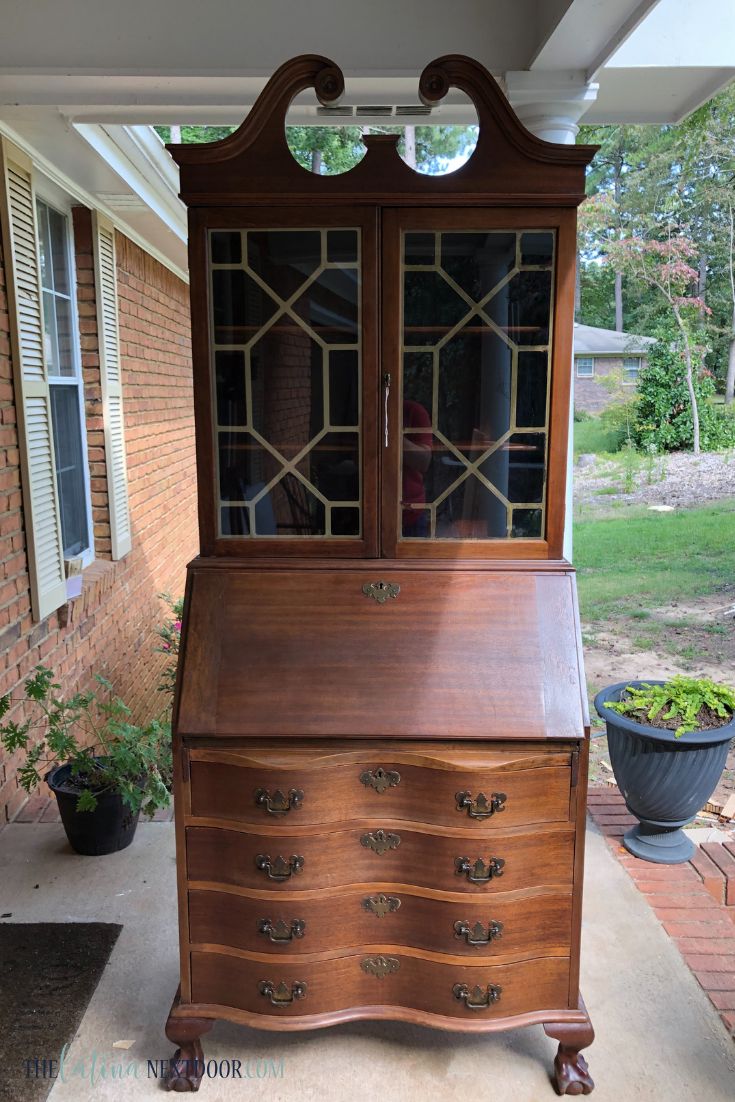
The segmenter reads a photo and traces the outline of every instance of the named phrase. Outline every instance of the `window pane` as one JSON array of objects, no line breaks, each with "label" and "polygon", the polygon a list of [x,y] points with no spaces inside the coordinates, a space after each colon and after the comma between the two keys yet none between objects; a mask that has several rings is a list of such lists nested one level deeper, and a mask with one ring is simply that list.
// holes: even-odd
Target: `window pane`
[{"label": "window pane", "polygon": [[84,459],[81,430],[78,389],[76,385],[57,385],[50,388],[56,470],[60,509],[63,549],[66,557],[78,556],[90,546],[87,518]]},{"label": "window pane", "polygon": [[40,268],[43,291],[44,347],[47,368],[50,376],[74,377],[77,373],[75,352],[72,307],[70,297],[71,278],[68,245],[68,223],[66,217],[39,200],[37,206]]},{"label": "window pane", "polygon": [[219,425],[238,429],[218,433],[218,476],[221,536],[359,538],[361,528],[360,339],[360,234],[356,229],[266,229],[210,232],[211,285],[215,348],[215,396]]},{"label": "window pane", "polygon": [[408,233],[404,235],[402,384],[403,438],[401,453],[401,529],[403,538],[472,539],[540,538],[544,525],[551,311],[554,235],[551,231],[495,231],[424,234]]}]

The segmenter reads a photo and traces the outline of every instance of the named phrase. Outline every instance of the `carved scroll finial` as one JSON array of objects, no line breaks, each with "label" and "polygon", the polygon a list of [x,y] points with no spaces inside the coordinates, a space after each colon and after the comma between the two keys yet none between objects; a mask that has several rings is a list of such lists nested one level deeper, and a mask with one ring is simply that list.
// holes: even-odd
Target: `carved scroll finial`
[{"label": "carved scroll finial", "polygon": [[423,104],[428,107],[436,106],[448,93],[450,84],[447,74],[444,69],[439,67],[433,63],[424,69],[421,75],[419,85],[419,96]]},{"label": "carved scroll finial", "polygon": [[317,97],[323,106],[334,107],[339,103],[344,93],[344,77],[340,68],[332,63],[327,63],[317,74],[314,80],[314,86]]}]

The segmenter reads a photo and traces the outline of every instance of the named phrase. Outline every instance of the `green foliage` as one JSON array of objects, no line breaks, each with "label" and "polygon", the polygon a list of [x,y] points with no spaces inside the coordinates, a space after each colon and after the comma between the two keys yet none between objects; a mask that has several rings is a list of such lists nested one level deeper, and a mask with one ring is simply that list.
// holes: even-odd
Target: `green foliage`
[{"label": "green foliage", "polygon": [[[306,170],[314,171],[317,167],[322,174],[330,175],[345,172],[356,166],[366,152],[362,141],[363,129],[359,126],[331,126],[286,126],[287,143],[294,157]],[[477,127],[444,126],[416,126],[414,130],[417,169],[429,174],[442,172],[450,160],[465,152],[477,141]],[[181,143],[206,143],[221,140],[237,128],[230,126],[181,126]],[[398,149],[403,156],[405,149],[405,127],[391,126],[370,128],[373,133],[395,133],[399,135]],[[171,126],[158,126],[154,128],[164,142],[170,141]]]},{"label": "green foliage", "polygon": [[703,722],[707,722],[712,714],[728,722],[735,712],[735,691],[726,686],[707,679],[696,679],[678,675],[661,685],[642,684],[640,688],[628,685],[624,691],[625,695],[619,702],[607,702],[605,707],[636,720],[647,720],[654,726],[673,730],[677,738],[696,729]]},{"label": "green foliage", "polygon": [[583,409],[575,407],[574,410],[573,417],[574,423],[579,423],[588,422],[592,420],[593,415],[589,412]]},{"label": "green foliage", "polygon": [[[50,669],[39,665],[25,683],[26,719],[21,722],[10,721],[0,725],[0,741],[7,753],[24,752],[24,759],[18,771],[19,782],[25,791],[32,792],[42,781],[41,771],[62,763],[70,763],[72,782],[79,792],[77,810],[93,810],[101,793],[118,792],[130,809],[152,816],[156,809],[169,805],[172,778],[172,764],[169,725],[155,720],[142,727],[131,722],[129,709],[112,691],[111,684],[98,675],[98,691],[63,697]],[[9,693],[0,700],[0,718],[5,718],[14,702]]]},{"label": "green foliage", "polygon": [[169,593],[161,593],[158,597],[166,603],[171,613],[157,629],[157,633],[161,640],[161,644],[155,648],[158,653],[163,653],[169,658],[159,683],[158,690],[172,696],[175,688],[175,684],[182,625],[184,602],[183,598],[174,599]]},{"label": "green foliage", "polygon": [[573,438],[573,445],[575,457],[581,454],[604,454],[619,452],[624,436],[620,431],[606,427],[597,415],[574,425]]},{"label": "green foliage", "polygon": [[[637,385],[638,396],[633,427],[633,439],[641,450],[660,452],[691,448],[693,441],[693,421],[686,383],[685,367],[678,343],[669,336],[663,336],[649,352],[648,365],[641,370]],[[710,372],[699,370],[693,379],[700,417],[701,446],[703,450],[718,450],[735,446],[735,417],[730,409],[712,404],[716,386]]]}]

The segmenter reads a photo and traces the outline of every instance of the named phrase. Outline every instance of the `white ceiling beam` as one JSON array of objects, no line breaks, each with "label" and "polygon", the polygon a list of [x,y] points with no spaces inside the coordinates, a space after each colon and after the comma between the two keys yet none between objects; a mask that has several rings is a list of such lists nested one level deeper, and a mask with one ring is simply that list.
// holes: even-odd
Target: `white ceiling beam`
[{"label": "white ceiling beam", "polygon": [[583,69],[587,81],[592,80],[599,69],[643,21],[660,0],[574,0],[551,33],[532,57],[529,67],[533,70]]}]

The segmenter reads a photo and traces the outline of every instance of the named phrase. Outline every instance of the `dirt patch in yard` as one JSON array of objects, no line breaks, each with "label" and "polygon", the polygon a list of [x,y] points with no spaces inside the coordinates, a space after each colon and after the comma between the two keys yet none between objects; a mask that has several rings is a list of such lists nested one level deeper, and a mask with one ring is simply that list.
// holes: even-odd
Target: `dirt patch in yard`
[{"label": "dirt patch in yard", "polygon": [[690,453],[675,453],[652,457],[622,453],[610,459],[598,456],[587,466],[576,465],[574,473],[575,514],[581,519],[596,511],[604,512],[623,504],[638,505],[661,505],[677,508],[692,507],[731,496],[735,491],[735,451],[708,453],[696,456]]}]

